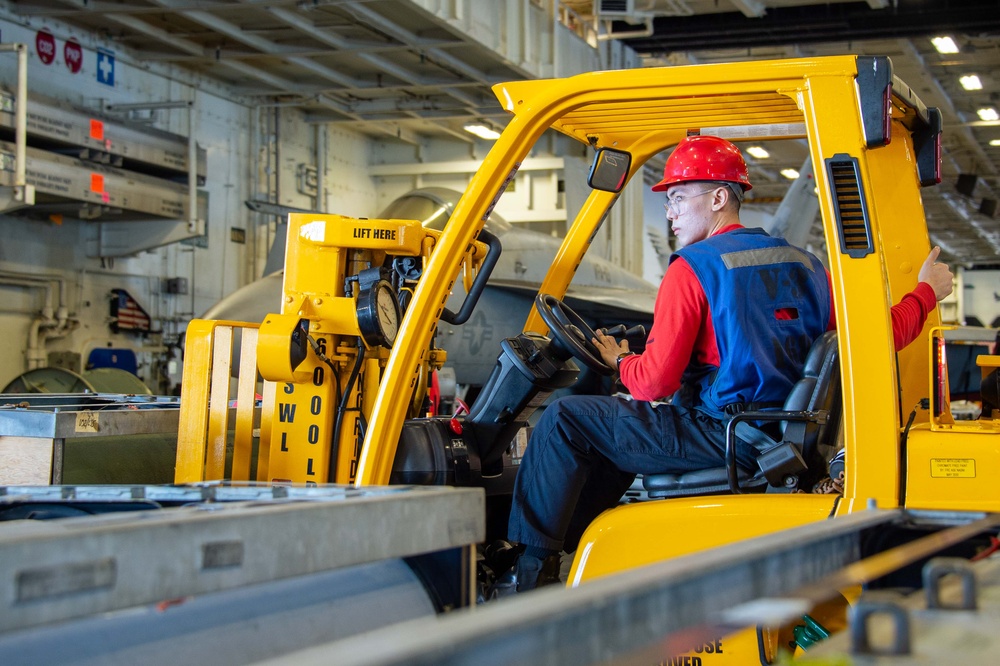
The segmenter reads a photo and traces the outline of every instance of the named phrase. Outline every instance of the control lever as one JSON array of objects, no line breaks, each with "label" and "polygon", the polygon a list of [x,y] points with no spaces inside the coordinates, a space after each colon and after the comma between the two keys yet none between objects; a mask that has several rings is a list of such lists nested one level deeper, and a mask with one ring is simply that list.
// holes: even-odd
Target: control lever
[{"label": "control lever", "polygon": [[632,341],[645,341],[647,335],[645,327],[642,325],[637,325],[627,329],[624,333],[624,337]]},{"label": "control lever", "polygon": [[644,325],[637,325],[626,329],[625,324],[619,324],[614,326],[599,329],[606,335],[616,338],[623,337],[631,342],[635,342],[644,341],[646,337],[646,331]]},{"label": "control lever", "polygon": [[598,329],[605,335],[617,338],[626,334],[626,328],[624,324],[619,324],[611,327]]}]

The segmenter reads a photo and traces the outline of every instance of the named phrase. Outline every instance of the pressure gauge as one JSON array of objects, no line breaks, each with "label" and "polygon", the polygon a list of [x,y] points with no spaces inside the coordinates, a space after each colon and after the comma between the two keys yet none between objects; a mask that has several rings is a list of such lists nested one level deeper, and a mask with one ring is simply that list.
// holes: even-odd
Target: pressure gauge
[{"label": "pressure gauge", "polygon": [[385,280],[377,280],[361,290],[358,297],[357,306],[357,315],[359,328],[366,343],[370,346],[380,346],[391,347],[398,332],[400,314],[394,291],[390,283]]}]

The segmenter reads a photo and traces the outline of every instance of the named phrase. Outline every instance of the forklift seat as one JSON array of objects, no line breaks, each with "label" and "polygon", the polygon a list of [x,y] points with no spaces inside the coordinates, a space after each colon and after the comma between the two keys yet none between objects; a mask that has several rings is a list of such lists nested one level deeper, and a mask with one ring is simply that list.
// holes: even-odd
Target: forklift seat
[{"label": "forklift seat", "polygon": [[[642,482],[649,498],[660,498],[723,494],[734,492],[763,493],[770,487],[787,492],[799,488],[808,489],[826,473],[826,458],[833,452],[839,425],[841,400],[839,359],[836,332],[828,331],[814,341],[804,365],[802,378],[794,385],[781,410],[745,412],[734,417],[727,439],[727,466],[676,474],[663,473],[644,475]],[[736,465],[735,442],[737,438],[753,446],[759,453],[757,461],[760,469],[753,473]],[[774,440],[750,421],[780,421],[781,442]]]}]

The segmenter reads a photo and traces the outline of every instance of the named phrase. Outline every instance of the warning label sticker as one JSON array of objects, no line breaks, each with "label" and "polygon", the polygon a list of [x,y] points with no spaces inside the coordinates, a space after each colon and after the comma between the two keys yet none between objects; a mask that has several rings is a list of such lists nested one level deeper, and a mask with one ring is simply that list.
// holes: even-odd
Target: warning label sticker
[{"label": "warning label sticker", "polygon": [[99,416],[97,412],[89,411],[81,411],[76,414],[75,432],[80,433],[84,432],[95,433],[100,432]]},{"label": "warning label sticker", "polygon": [[975,459],[963,459],[946,458],[942,459],[930,459],[931,471],[931,477],[936,478],[975,478]]}]

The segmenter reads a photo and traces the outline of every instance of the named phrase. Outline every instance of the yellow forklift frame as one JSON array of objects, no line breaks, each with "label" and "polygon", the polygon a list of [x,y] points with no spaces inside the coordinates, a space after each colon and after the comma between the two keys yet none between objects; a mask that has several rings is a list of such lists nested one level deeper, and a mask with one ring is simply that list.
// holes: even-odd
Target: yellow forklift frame
[{"label": "yellow forklift frame", "polygon": [[[551,128],[594,148],[611,148],[632,154],[629,179],[653,156],[692,134],[712,134],[738,141],[806,140],[814,166],[838,327],[843,395],[842,433],[847,463],[844,499],[784,496],[780,510],[770,497],[731,496],[654,503],[640,509],[647,517],[627,530],[616,521],[629,507],[604,515],[593,527],[601,535],[612,529],[630,546],[628,554],[615,547],[604,560],[596,538],[588,545],[587,572],[575,571],[574,581],[704,547],[715,541],[705,527],[731,541],[874,505],[893,508],[907,503],[899,481],[908,474],[913,488],[922,488],[918,472],[899,455],[905,412],[925,398],[931,368],[927,348],[930,329],[941,324],[938,312],[931,312],[920,341],[895,354],[889,308],[916,283],[916,272],[930,247],[919,187],[933,183],[939,158],[933,141],[940,129],[940,116],[925,107],[906,85],[893,76],[888,58],[833,57],[589,73],[565,79],[503,83],[493,90],[512,118],[471,181],[444,230],[420,245],[425,264],[390,350],[366,347],[368,376],[355,390],[364,394],[365,436],[354,461],[341,456],[333,481],[349,480],[359,486],[388,484],[403,420],[416,415],[428,370],[445,360],[430,345],[445,303],[464,262],[467,274],[475,274],[487,251],[475,244],[483,223],[537,140]],[[303,319],[312,334],[327,338],[332,359],[347,367],[356,353],[349,341],[357,332],[357,294],[329,286],[330,264],[319,259],[297,267],[305,238],[295,227],[309,222],[291,219],[281,339]],[[303,389],[302,371],[288,368],[288,344],[265,345],[265,321],[258,356],[265,382],[260,450],[270,452],[270,465],[262,479],[325,482],[325,473],[308,478],[290,467],[277,476],[274,451],[282,444],[274,433],[274,390],[302,413],[315,409],[315,393]],[[539,291],[562,298],[579,262],[618,194],[594,190],[576,216]],[[193,426],[179,445],[177,481],[208,479],[219,471],[219,453],[210,454]],[[184,398],[211,395],[203,380],[211,374],[211,347],[192,341],[201,352],[186,356]],[[911,453],[932,435],[928,412],[917,408],[912,427]],[[380,252],[388,247],[341,238],[324,246],[331,252]],[[321,292],[346,300],[338,314],[314,305]],[[979,510],[1000,510],[1000,498],[974,493]],[[548,329],[533,309],[523,329],[543,333]],[[948,433],[955,438],[997,433],[995,422],[976,433]],[[187,412],[209,408],[203,398],[182,405]],[[920,507],[941,502],[942,497],[921,498]],[[322,366],[311,353],[305,371]],[[671,530],[648,530],[649,525],[670,524]],[[980,456],[981,441],[967,440]],[[958,479],[954,495],[963,493]],[[350,463],[352,474],[339,468]]]},{"label": "yellow forklift frame", "polygon": [[[584,535],[570,574],[570,585],[637,566],[875,506],[999,511],[1000,413],[986,414],[973,427],[956,427],[920,405],[933,387],[935,328],[941,325],[939,312],[932,312],[918,341],[895,353],[889,308],[915,285],[917,271],[931,248],[919,188],[939,181],[940,114],[926,107],[892,72],[888,58],[838,57],[598,72],[557,80],[510,82],[493,87],[497,98],[512,118],[467,187],[443,232],[423,231],[415,221],[361,221],[335,216],[290,216],[283,310],[256,327],[240,328],[244,347],[256,347],[256,360],[244,354],[235,406],[228,399],[233,323],[194,322],[189,328],[182,401],[184,429],[178,447],[177,482],[250,477],[253,445],[240,440],[253,430],[253,383],[242,376],[256,365],[264,379],[255,478],[261,481],[302,483],[334,481],[362,486],[388,484],[404,419],[421,415],[429,373],[446,359],[431,343],[450,292],[464,265],[467,291],[489,255],[480,235],[485,221],[537,140],[552,128],[596,149],[614,149],[631,154],[630,180],[651,157],[693,134],[716,135],[736,141],[805,140],[813,163],[836,312],[843,395],[841,435],[846,458],[844,497],[802,494],[706,496],[624,505],[602,514]],[[359,268],[377,266],[392,253],[419,256],[424,263],[394,340],[382,345],[363,338],[361,291],[344,281]],[[594,189],[577,214],[539,290],[562,298],[583,256],[618,194]],[[348,391],[354,409],[330,471],[315,462],[330,457],[334,397]],[[411,235],[409,245],[358,233],[361,228],[392,229]],[[230,464],[225,448],[231,408],[236,410],[237,440]],[[543,334],[549,330],[533,308],[523,329]],[[335,368],[336,383],[315,382],[326,367]],[[297,410],[310,418],[291,427],[287,416]],[[350,232],[315,235],[317,224]],[[345,380],[354,366],[358,382]],[[955,466],[934,461],[964,460]]]}]

